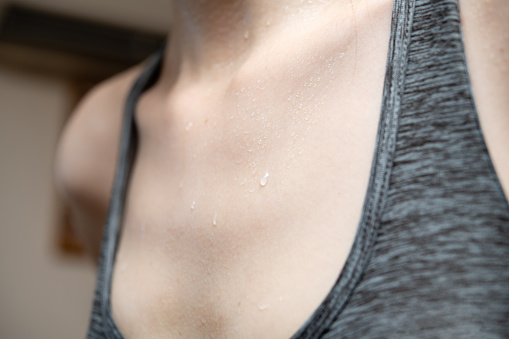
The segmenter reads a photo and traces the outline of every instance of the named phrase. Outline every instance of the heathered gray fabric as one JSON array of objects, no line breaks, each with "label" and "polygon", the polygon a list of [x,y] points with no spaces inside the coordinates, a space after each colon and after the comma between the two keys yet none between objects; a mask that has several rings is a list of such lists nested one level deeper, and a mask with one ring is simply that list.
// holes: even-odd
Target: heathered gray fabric
[{"label": "heathered gray fabric", "polygon": [[[382,110],[370,182],[354,245],[338,281],[322,304],[292,338],[509,338],[509,207],[491,163],[478,122],[466,65],[459,14],[458,0],[395,0]],[[88,338],[122,338],[111,316],[109,301],[112,269],[126,186],[128,181],[129,155],[135,148],[132,118],[136,101],[142,91],[150,86],[157,78],[162,53],[158,53],[137,83],[127,103],[121,146],[121,152],[109,216],[105,230],[93,311]]]}]

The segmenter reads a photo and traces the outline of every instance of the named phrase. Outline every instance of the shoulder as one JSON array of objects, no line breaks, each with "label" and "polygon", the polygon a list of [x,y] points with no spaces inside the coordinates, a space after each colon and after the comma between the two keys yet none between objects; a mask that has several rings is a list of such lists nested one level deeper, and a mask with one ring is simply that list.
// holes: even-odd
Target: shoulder
[{"label": "shoulder", "polygon": [[94,87],[79,103],[67,122],[60,140],[56,163],[56,173],[58,182],[66,195],[70,194],[85,193],[90,189],[91,178],[104,180],[110,173],[116,161],[115,157],[117,152],[124,104],[131,86],[141,70],[141,66],[136,66]]},{"label": "shoulder", "polygon": [[509,154],[507,150],[509,146],[509,57],[509,0],[460,0],[460,6],[467,62],[477,109],[484,137],[496,171],[506,195],[509,196]]},{"label": "shoulder", "polygon": [[[65,126],[59,142],[55,163],[55,178],[58,189],[70,209],[74,227],[79,229],[80,236],[89,239],[84,239],[88,248],[92,247],[95,253],[99,239],[91,239],[100,237],[100,232],[107,210],[116,163],[124,104],[134,82],[143,69],[143,65],[138,65],[99,84],[86,94],[74,110]],[[89,232],[99,234],[90,236]]]},{"label": "shoulder", "polygon": [[495,61],[498,67],[509,65],[509,58],[507,58],[507,54],[509,46],[509,1],[505,0],[460,0],[461,19],[465,41],[467,46],[467,53],[470,53],[469,49],[480,49],[487,61]]},{"label": "shoulder", "polygon": [[[505,94],[509,89],[509,19],[509,1],[505,0],[460,0],[461,20],[468,64],[472,78],[474,87],[486,77],[490,83],[497,83],[497,87]],[[499,91],[494,91],[496,96]],[[484,76],[480,74],[484,72]]]},{"label": "shoulder", "polygon": [[509,9],[509,2],[506,0],[459,0],[461,10],[462,14],[473,15],[479,20],[483,21],[487,24],[492,25],[497,23],[500,24],[505,24],[507,27],[507,16]]}]

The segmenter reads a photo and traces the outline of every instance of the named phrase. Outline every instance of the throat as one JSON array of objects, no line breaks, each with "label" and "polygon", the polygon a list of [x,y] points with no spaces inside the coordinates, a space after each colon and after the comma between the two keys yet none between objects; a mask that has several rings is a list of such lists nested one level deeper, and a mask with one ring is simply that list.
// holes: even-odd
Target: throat
[{"label": "throat", "polygon": [[339,1],[322,0],[301,2],[289,1],[270,1],[266,0],[258,1],[187,1],[182,0],[173,2],[171,33],[171,38],[168,43],[169,51],[166,56],[164,76],[171,71],[191,75],[197,77],[216,72],[217,75],[236,71],[247,59],[252,54],[271,45],[271,41],[275,41],[279,44],[285,41],[293,41],[295,36],[303,36],[311,33],[331,20],[344,20],[352,15],[351,2],[345,0]]}]

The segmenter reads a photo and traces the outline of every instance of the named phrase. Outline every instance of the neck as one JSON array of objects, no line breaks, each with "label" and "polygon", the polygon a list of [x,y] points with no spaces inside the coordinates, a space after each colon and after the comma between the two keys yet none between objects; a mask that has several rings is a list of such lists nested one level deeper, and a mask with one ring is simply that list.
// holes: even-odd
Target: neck
[{"label": "neck", "polygon": [[276,33],[280,34],[290,30],[290,27],[296,27],[314,19],[320,20],[319,14],[335,2],[328,0],[300,1],[290,0],[173,0],[171,36],[166,55],[164,74],[172,73],[172,78],[183,76],[200,77],[205,75],[224,74],[235,70],[261,42],[265,42]]}]

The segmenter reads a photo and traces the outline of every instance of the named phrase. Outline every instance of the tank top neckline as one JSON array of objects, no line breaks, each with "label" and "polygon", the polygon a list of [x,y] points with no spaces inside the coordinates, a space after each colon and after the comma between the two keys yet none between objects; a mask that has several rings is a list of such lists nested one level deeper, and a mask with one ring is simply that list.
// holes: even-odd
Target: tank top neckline
[{"label": "tank top neckline", "polygon": [[[394,0],[393,4],[390,37],[385,73],[382,103],[375,148],[368,187],[354,241],[344,266],[338,278],[326,297],[310,317],[291,338],[291,339],[320,337],[323,331],[327,329],[343,310],[365,270],[372,254],[373,245],[376,239],[378,226],[385,205],[396,142],[396,135],[404,86],[407,57],[415,5],[415,0]],[[115,322],[111,310],[111,286],[113,269],[122,221],[125,197],[137,139],[134,118],[136,104],[141,94],[156,82],[161,69],[164,51],[164,47],[153,56],[131,89],[125,105],[118,159],[107,221],[103,236],[107,241],[101,254],[103,274],[98,278],[98,284],[102,284],[100,310],[108,338],[124,339]]]}]

